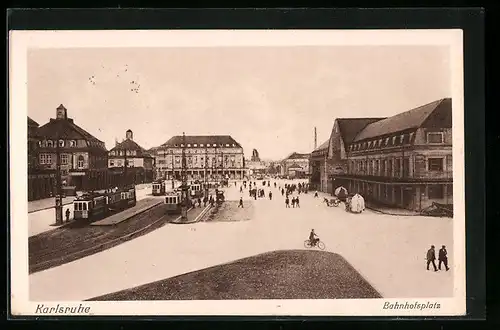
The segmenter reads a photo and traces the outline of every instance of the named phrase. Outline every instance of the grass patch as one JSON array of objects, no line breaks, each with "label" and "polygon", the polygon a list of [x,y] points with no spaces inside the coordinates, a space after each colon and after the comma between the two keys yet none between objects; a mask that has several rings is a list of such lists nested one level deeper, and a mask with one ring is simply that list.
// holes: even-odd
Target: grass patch
[{"label": "grass patch", "polygon": [[248,299],[348,299],[381,298],[380,294],[341,256],[335,253],[318,251],[291,250],[270,252],[170,278],[125,290],[90,299],[96,301],[151,300],[218,300],[225,299],[229,300]]}]

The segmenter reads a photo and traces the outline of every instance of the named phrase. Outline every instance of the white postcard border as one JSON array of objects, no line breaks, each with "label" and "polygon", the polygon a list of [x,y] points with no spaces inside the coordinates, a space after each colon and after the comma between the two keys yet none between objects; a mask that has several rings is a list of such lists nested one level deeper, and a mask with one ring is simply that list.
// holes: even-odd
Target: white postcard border
[{"label": "white postcard border", "polygon": [[[214,301],[144,301],[112,302],[58,302],[60,305],[91,307],[80,315],[257,315],[264,316],[279,315],[302,316],[441,316],[464,315],[466,309],[465,274],[465,197],[463,67],[463,30],[181,30],[159,31],[137,30],[132,31],[11,31],[9,52],[10,84],[9,94],[10,104],[10,187],[11,291],[11,311],[13,315],[23,315],[44,316],[36,312],[40,305],[55,307],[57,302],[33,302],[29,301],[28,252],[27,154],[26,147],[27,128],[26,124],[27,108],[27,50],[33,48],[172,47],[216,47],[267,46],[328,46],[341,45],[345,46],[390,45],[446,45],[450,46],[453,113],[453,151],[454,191],[453,248],[454,298],[426,298],[327,300],[256,300]],[[441,308],[411,309],[383,309],[385,303],[439,304]],[[45,316],[65,315],[56,311]]]}]

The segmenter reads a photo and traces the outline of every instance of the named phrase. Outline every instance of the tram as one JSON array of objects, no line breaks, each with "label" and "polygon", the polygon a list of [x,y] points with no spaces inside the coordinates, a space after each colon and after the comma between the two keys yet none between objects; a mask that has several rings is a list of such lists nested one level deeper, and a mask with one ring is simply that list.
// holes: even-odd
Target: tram
[{"label": "tram", "polygon": [[91,222],[108,216],[110,212],[118,212],[136,205],[136,195],[135,186],[132,186],[99,193],[87,192],[76,198],[73,202],[74,216],[74,220]]},{"label": "tram", "polygon": [[195,184],[190,185],[189,189],[190,193],[190,197],[193,198],[198,199],[196,198],[201,198],[203,197],[203,193],[202,184],[198,183],[193,183]]},{"label": "tram", "polygon": [[[167,192],[164,198],[164,202],[166,209],[166,213],[169,214],[179,214],[181,213],[182,203],[182,194],[179,190],[178,192]],[[186,198],[186,203],[188,208],[192,206],[192,202],[190,198]]]},{"label": "tram", "polygon": [[154,181],[152,184],[152,195],[157,196],[164,195],[166,191],[166,184],[164,180],[157,180],[159,181]]}]

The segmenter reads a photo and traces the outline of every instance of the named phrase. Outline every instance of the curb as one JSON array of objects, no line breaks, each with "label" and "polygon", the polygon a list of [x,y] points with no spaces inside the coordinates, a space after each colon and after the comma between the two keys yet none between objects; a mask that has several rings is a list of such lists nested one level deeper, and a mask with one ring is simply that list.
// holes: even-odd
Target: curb
[{"label": "curb", "polygon": [[[181,224],[179,225],[186,224],[192,224],[198,222],[202,216],[210,207],[211,206],[207,206],[194,220],[191,220],[187,222],[182,222],[180,221],[181,217],[182,216],[180,216],[171,222],[169,223],[174,224]],[[189,208],[187,212],[192,211],[190,210],[195,209],[192,207],[190,208]]]},{"label": "curb", "polygon": [[[35,213],[41,211],[50,209],[55,208],[55,206],[51,206],[49,207],[45,207],[31,211],[28,211],[28,214]],[[69,205],[73,203],[74,202],[69,202],[67,203],[63,203],[63,206]]]},{"label": "curb", "polygon": [[[161,204],[161,202],[159,202],[159,203],[151,205],[146,208],[139,211],[138,212],[131,215],[118,222],[114,223],[106,224],[102,224],[90,223],[91,226],[104,226],[102,227],[109,226],[114,226],[130,219],[131,218],[141,214]],[[117,214],[119,214],[118,212]]]},{"label": "curb", "polygon": [[397,216],[410,216],[408,217],[414,216],[418,216],[422,215],[420,213],[410,214],[399,213],[385,212],[369,206],[365,205],[366,208],[371,210],[375,212],[377,212],[383,214]]}]

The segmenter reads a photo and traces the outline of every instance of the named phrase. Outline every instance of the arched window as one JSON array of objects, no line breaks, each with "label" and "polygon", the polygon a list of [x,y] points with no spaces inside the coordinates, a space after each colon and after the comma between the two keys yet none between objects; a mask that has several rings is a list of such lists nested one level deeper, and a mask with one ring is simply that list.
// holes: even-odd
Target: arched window
[{"label": "arched window", "polygon": [[52,140],[48,140],[47,142],[47,146],[49,147],[53,147],[54,145]]},{"label": "arched window", "polygon": [[83,168],[84,166],[84,157],[81,155],[79,155],[77,159],[77,167],[79,168]]}]

